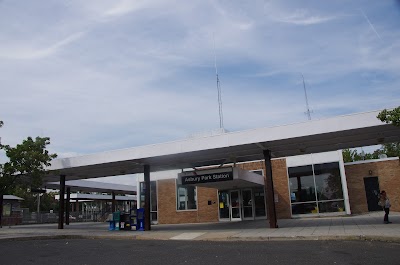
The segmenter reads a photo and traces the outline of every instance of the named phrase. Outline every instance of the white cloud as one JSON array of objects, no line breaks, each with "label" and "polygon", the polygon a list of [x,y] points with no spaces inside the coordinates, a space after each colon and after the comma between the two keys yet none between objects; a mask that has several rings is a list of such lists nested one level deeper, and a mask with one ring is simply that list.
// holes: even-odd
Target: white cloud
[{"label": "white cloud", "polygon": [[337,17],[335,16],[326,16],[316,15],[310,14],[309,10],[301,9],[297,9],[299,10],[295,10],[292,14],[284,15],[280,17],[275,17],[274,19],[281,22],[298,25],[305,25],[305,26],[318,24],[325,23],[332,20],[337,19]]},{"label": "white cloud", "polygon": [[0,52],[0,58],[7,59],[26,60],[41,59],[50,56],[54,55],[56,53],[65,46],[77,40],[83,36],[85,32],[79,32],[71,35],[46,47],[31,47],[27,46],[19,47],[10,47],[2,48]]},{"label": "white cloud", "polygon": [[[185,137],[191,133],[216,129],[219,124],[214,59],[213,34],[221,83],[225,125],[228,130],[239,130],[304,121],[305,102],[300,72],[304,74],[311,107],[315,118],[395,106],[399,100],[400,35],[397,29],[397,17],[390,13],[390,5],[381,3],[364,9],[384,41],[380,41],[354,5],[346,10],[340,5],[312,2],[307,5],[277,1],[240,2],[190,1],[176,3],[167,1],[70,1],[63,7],[51,6],[51,13],[44,12],[47,1],[29,13],[19,12],[7,2],[1,3],[10,9],[9,15],[0,12],[0,22],[6,21],[10,28],[0,31],[0,82],[2,86],[0,98],[0,119],[7,123],[0,130],[3,142],[15,144],[27,136],[51,136],[51,149],[62,157],[174,140]],[[384,15],[386,20],[378,19]]]},{"label": "white cloud", "polygon": [[137,0],[133,1],[127,0],[122,0],[124,1],[120,1],[113,6],[109,9],[104,12],[105,17],[106,16],[119,16],[127,14],[133,11],[136,11],[141,9],[146,6],[146,1],[141,1]]}]

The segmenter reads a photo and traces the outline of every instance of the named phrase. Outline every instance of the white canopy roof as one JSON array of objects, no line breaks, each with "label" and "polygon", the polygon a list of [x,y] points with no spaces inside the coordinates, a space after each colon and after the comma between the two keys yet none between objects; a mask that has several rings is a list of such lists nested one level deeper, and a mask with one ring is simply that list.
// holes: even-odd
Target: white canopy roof
[{"label": "white canopy roof", "polygon": [[373,111],[364,113],[360,113],[318,120],[313,120],[295,124],[227,133],[205,137],[193,138],[170,142],[111,151],[68,158],[55,159],[49,168],[50,174],[45,177],[49,180],[58,181],[60,174],[64,174],[68,180],[130,174],[143,172],[143,165],[150,165],[151,171],[157,171],[175,169],[189,168],[226,163],[250,161],[263,159],[263,150],[269,149],[274,157],[282,157],[321,152],[400,141],[400,128],[392,125],[383,123],[376,118],[380,111]]},{"label": "white canopy roof", "polygon": [[[119,184],[101,182],[84,180],[70,180],[65,183],[66,187],[70,187],[72,191],[95,192],[112,192],[126,194],[137,194],[137,187],[135,186]],[[50,188],[57,189],[59,188],[59,182],[49,182],[45,184],[46,188]]]}]

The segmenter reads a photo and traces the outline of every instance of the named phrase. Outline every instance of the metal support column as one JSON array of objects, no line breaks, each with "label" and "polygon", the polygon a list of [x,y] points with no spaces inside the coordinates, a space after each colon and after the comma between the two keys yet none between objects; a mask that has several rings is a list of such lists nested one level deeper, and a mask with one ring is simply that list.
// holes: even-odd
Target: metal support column
[{"label": "metal support column", "polygon": [[59,212],[58,225],[58,229],[63,229],[64,215],[64,210],[65,202],[64,204],[65,186],[65,175],[60,175],[60,183],[59,202]]},{"label": "metal support column", "polygon": [[145,225],[145,231],[150,231],[151,229],[150,210],[151,209],[150,204],[150,166],[148,165],[144,165],[144,175],[145,195],[145,205],[144,209]]},{"label": "metal support column", "polygon": [[69,220],[70,212],[70,187],[67,187],[66,192],[67,190],[66,206],[65,210],[66,216],[66,225],[69,225],[70,219]]},{"label": "metal support column", "polygon": [[274,190],[272,174],[271,154],[271,150],[263,150],[263,152],[265,163],[266,172],[265,183],[265,190],[267,201],[268,217],[270,224],[270,228],[278,228],[277,220],[276,218],[276,214]]},{"label": "metal support column", "polygon": [[116,211],[116,205],[115,196],[115,192],[112,192],[112,204],[111,209],[112,207],[111,211],[114,212]]}]

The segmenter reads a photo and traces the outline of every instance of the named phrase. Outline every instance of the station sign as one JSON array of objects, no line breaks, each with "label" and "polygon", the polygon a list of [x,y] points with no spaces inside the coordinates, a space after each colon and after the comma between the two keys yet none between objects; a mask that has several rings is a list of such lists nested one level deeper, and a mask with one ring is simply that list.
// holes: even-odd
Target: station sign
[{"label": "station sign", "polygon": [[216,182],[233,180],[233,170],[225,172],[220,172],[204,174],[196,174],[189,176],[182,176],[181,178],[181,182],[183,185],[190,184],[208,183],[212,182]]}]

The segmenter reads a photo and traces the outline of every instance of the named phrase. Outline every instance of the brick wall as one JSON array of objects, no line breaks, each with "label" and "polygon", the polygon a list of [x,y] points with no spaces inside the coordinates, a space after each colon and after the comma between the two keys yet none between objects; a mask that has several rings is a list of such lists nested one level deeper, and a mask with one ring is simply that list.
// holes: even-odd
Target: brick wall
[{"label": "brick wall", "polygon": [[[218,193],[217,189],[198,187],[197,190],[197,196],[198,200],[197,204],[198,210],[176,211],[176,184],[175,179],[157,180],[158,192],[158,223],[163,224],[196,223],[203,222],[218,222]],[[272,160],[273,180],[274,182],[275,194],[278,198],[278,202],[276,202],[277,219],[291,218],[288,184],[288,179],[285,159]],[[264,161],[257,161],[236,165],[239,167],[246,170],[258,170],[262,169],[265,176],[265,165]],[[211,205],[208,205],[208,201],[211,201]]]},{"label": "brick wall", "polygon": [[400,211],[400,162],[398,158],[397,160],[387,160],[349,165],[345,165],[345,169],[349,195],[349,199],[352,213],[363,213],[368,212],[367,202],[364,184],[364,178],[369,177],[378,177],[380,190],[385,190],[387,193],[392,205],[391,211]]},{"label": "brick wall", "polygon": [[[272,167],[274,187],[274,193],[278,198],[278,202],[276,202],[276,213],[278,219],[291,218],[290,204],[289,197],[288,180],[286,164],[286,159],[275,159],[271,161]],[[264,161],[255,161],[257,162],[252,162],[240,164],[236,165],[243,169],[251,171],[252,170],[257,170],[262,169],[265,175],[266,170]]]},{"label": "brick wall", "polygon": [[[158,223],[163,224],[195,223],[206,222],[218,222],[218,195],[216,189],[200,187],[197,188],[197,210],[176,211],[176,184],[175,179],[157,180],[158,190]],[[211,205],[207,205],[209,200],[211,201]]]},{"label": "brick wall", "polygon": [[278,196],[278,201],[276,204],[276,208],[277,218],[282,219],[287,218],[291,218],[290,202],[288,182],[286,159],[277,159],[272,161],[272,170],[273,174],[274,190],[275,196]]}]

